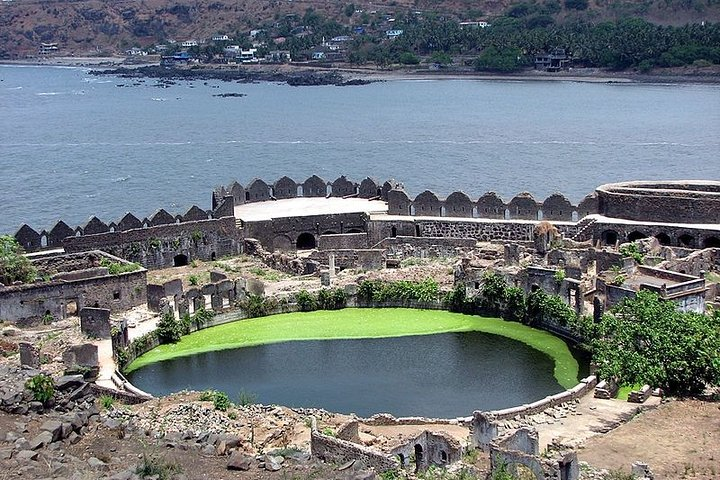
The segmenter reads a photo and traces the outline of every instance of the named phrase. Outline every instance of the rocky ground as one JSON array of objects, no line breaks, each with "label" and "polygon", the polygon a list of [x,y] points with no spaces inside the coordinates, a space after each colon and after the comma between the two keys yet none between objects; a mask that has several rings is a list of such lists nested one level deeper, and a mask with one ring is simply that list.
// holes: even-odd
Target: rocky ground
[{"label": "rocky ground", "polygon": [[[124,405],[93,393],[83,378],[63,376],[62,353],[68,346],[89,341],[80,334],[77,317],[52,324],[24,330],[0,324],[0,480],[15,478],[61,479],[134,478],[217,479],[360,479],[379,478],[359,461],[351,465],[327,465],[309,457],[309,416],[316,416],[320,429],[335,430],[350,417],[314,409],[292,409],[276,406],[238,405],[221,412],[195,392],[182,392],[135,406]],[[526,424],[538,429],[542,445],[555,442],[579,448],[579,460],[589,463],[582,466],[582,478],[623,478],[609,471],[617,469],[628,471],[631,463],[638,460],[649,463],[657,479],[695,478],[706,479],[720,478],[718,463],[720,456],[720,409],[717,402],[694,400],[669,402],[635,417],[635,410],[623,402],[601,401],[586,397],[582,402],[561,406],[527,418],[508,420],[504,427],[510,430]],[[148,273],[150,282],[182,278],[188,288],[192,274],[203,280],[212,268],[233,276],[249,275],[264,281],[268,294],[320,288],[317,277],[294,277],[271,270],[251,257],[238,257]],[[336,286],[368,278],[421,280],[430,276],[444,287],[452,286],[453,259],[417,260],[405,261],[400,268],[374,272],[342,271],[335,280]],[[468,430],[460,425],[400,426],[360,426],[361,439],[368,445],[387,448],[415,435],[423,428],[444,431],[464,442]],[[23,386],[27,378],[41,372],[51,375],[57,380],[56,397],[46,404],[38,403]],[[40,348],[41,364],[38,370],[19,367],[17,342],[31,341]],[[463,478],[486,478],[488,458],[481,454],[467,457],[472,474]],[[487,251],[472,259],[477,264],[493,264],[494,253]],[[423,478],[462,478],[459,473],[453,476]],[[412,471],[403,475],[413,479]]]}]

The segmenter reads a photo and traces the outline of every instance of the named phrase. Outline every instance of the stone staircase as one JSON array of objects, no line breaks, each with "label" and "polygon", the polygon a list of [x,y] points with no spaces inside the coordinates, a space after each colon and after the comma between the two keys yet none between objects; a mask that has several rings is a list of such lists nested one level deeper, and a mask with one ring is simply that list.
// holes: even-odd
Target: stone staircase
[{"label": "stone staircase", "polygon": [[588,232],[592,232],[592,226],[597,222],[597,218],[591,215],[584,218],[576,225],[577,229],[576,233],[569,238],[574,241],[582,241],[589,240]]}]

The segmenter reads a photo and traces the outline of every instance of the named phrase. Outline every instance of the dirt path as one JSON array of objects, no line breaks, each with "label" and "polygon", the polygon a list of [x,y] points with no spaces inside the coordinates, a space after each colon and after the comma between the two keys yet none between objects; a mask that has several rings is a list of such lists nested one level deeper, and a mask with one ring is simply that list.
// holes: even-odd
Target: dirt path
[{"label": "dirt path", "polygon": [[655,410],[644,413],[605,435],[596,437],[587,441],[584,449],[579,451],[579,459],[599,468],[616,469],[620,468],[629,472],[630,464],[634,461],[646,462],[654,472],[656,480],[695,479],[711,480],[720,478],[720,403],[694,400],[668,402],[661,405]]}]

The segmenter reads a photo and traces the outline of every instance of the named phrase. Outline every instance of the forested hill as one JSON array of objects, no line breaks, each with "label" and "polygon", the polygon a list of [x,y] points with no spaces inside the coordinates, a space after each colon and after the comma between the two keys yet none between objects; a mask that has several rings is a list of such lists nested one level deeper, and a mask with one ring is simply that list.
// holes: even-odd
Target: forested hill
[{"label": "forested hill", "polygon": [[[237,44],[250,46],[250,30],[261,30],[260,38],[270,49],[289,49],[295,54],[334,36],[347,35],[353,38],[346,60],[356,63],[389,63],[434,55],[441,62],[444,55],[476,57],[480,65],[484,54],[491,68],[506,69],[502,63],[516,53],[527,55],[557,47],[566,49],[585,65],[621,68],[640,65],[685,64],[699,59],[718,64],[718,23],[720,19],[720,0],[527,0],[523,1],[417,0],[367,1],[305,0],[3,0],[0,4],[0,58],[20,58],[37,55],[41,43],[57,43],[57,55],[118,55],[133,47],[147,49],[155,45],[196,39],[208,57],[218,51],[206,48],[213,36],[225,34]],[[460,22],[489,22],[490,28],[461,28]],[[402,35],[389,42],[387,30],[404,30]],[[674,53],[660,60],[671,49]],[[612,53],[613,49],[629,51]]]}]

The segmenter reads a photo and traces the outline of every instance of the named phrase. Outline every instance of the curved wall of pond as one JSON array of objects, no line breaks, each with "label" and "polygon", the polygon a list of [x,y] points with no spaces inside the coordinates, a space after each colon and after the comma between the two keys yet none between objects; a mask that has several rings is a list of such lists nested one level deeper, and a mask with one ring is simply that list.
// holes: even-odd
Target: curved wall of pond
[{"label": "curved wall of pond", "polygon": [[444,418],[467,415],[474,409],[499,409],[530,402],[564,390],[553,376],[554,361],[549,356],[523,343],[500,336],[477,332],[454,333],[386,338],[289,342],[202,353],[149,364],[128,374],[130,381],[141,389],[160,395],[184,389],[215,389],[225,391],[236,401],[241,391],[252,393],[260,403],[273,403],[296,407],[318,407],[333,411],[368,416],[382,411],[398,416],[414,415]]}]

